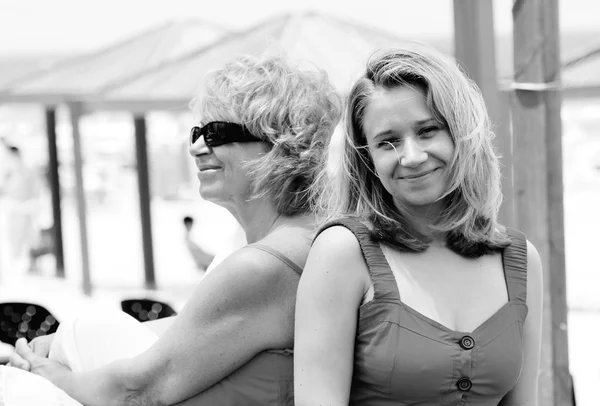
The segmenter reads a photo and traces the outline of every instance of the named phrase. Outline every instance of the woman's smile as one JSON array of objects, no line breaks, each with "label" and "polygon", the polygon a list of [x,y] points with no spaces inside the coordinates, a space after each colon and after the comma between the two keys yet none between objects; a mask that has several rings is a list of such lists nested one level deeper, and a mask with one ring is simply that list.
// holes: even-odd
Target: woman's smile
[{"label": "woman's smile", "polygon": [[404,175],[399,177],[400,179],[411,182],[416,182],[424,180],[435,174],[440,167],[438,167],[426,171],[422,171],[417,173]]}]

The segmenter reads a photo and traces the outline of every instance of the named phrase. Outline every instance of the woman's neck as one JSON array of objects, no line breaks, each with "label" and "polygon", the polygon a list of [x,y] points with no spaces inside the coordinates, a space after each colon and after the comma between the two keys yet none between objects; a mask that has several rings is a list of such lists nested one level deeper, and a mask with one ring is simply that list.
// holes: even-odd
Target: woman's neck
[{"label": "woman's neck", "polygon": [[246,239],[249,244],[253,243],[262,239],[272,231],[276,227],[282,216],[277,211],[271,202],[264,198],[260,198],[238,204],[234,207],[228,207],[228,209],[237,220],[245,231]]},{"label": "woman's neck", "polygon": [[445,245],[446,241],[446,233],[435,231],[432,227],[439,214],[440,210],[436,207],[429,207],[425,210],[420,210],[418,209],[409,211],[408,218],[414,228],[420,233],[432,239],[432,243],[436,245]]}]

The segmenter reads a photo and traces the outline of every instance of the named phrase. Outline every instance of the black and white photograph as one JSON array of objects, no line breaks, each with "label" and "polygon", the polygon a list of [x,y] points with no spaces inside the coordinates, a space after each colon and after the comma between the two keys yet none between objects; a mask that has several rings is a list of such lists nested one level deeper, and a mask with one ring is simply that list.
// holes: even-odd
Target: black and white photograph
[{"label": "black and white photograph", "polygon": [[0,406],[597,406],[600,383],[600,236],[600,3],[595,0],[372,0],[368,2],[332,0],[170,0],[0,0]]}]

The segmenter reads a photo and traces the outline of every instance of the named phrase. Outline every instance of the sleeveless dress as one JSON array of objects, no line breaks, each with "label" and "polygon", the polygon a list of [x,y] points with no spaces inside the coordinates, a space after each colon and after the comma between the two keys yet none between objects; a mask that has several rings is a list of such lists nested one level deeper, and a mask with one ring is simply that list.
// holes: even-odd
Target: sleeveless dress
[{"label": "sleeveless dress", "polygon": [[358,240],[374,286],[374,298],[359,307],[350,400],[349,405],[385,406],[390,405],[432,406],[467,405],[497,405],[516,384],[521,372],[523,357],[523,326],[527,313],[526,299],[527,285],[527,249],[525,236],[516,230],[506,229],[512,244],[503,250],[502,257],[509,301],[472,332],[453,331],[402,303],[393,273],[377,241],[372,239],[368,228],[356,219],[343,219],[328,224],[319,231],[338,225],[348,228]]},{"label": "sleeveless dress", "polygon": [[[192,406],[294,406],[293,357],[293,352],[290,348],[284,350],[269,350],[261,352],[247,363],[223,379],[201,393],[186,401],[179,405]],[[276,257],[301,276],[302,269],[282,253],[270,247],[260,244],[252,244],[245,247],[259,249]]]}]

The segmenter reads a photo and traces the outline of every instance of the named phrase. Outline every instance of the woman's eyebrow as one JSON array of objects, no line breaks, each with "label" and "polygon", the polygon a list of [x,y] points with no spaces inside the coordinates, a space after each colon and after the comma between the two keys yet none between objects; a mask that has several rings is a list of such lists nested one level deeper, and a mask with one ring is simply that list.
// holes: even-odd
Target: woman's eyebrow
[{"label": "woman's eyebrow", "polygon": [[414,124],[418,126],[426,124],[432,121],[436,122],[437,124],[437,120],[432,117],[429,117],[424,119],[416,121]]},{"label": "woman's eyebrow", "polygon": [[381,138],[389,135],[394,134],[394,133],[395,132],[390,129],[386,129],[388,130],[384,130],[376,134],[373,138],[373,140],[378,140],[376,139]]}]

